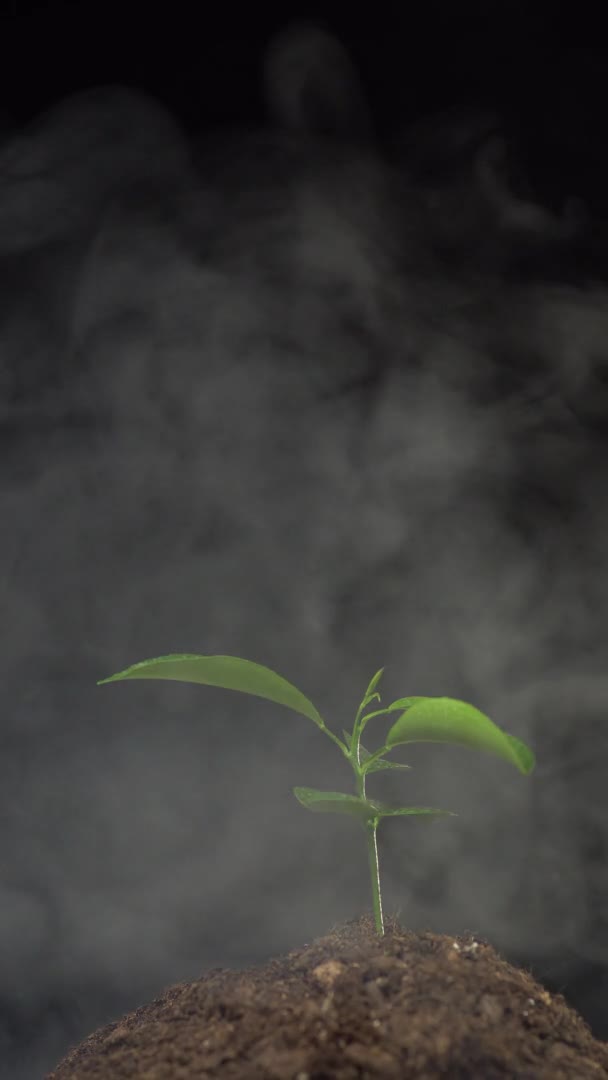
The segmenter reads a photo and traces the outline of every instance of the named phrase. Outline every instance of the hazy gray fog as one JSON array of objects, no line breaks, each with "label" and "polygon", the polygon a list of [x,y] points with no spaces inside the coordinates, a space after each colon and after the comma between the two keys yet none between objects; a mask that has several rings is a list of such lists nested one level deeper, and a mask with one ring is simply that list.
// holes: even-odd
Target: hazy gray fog
[{"label": "hazy gray fog", "polygon": [[[607,291],[601,280],[579,286],[559,280],[559,263],[579,220],[571,209],[563,220],[508,195],[490,119],[465,113],[458,152],[465,164],[407,178],[407,134],[389,150],[374,145],[356,77],[336,44],[327,43],[330,78],[303,34],[276,46],[267,70],[277,128],[192,141],[159,104],[131,90],[107,87],[63,102],[0,145],[0,659],[2,695],[0,774],[0,996],[33,1009],[69,998],[70,987],[99,988],[100,1012],[92,1026],[155,995],[163,986],[216,965],[243,965],[301,944],[371,906],[364,838],[351,820],[307,814],[290,792],[297,784],[350,790],[351,776],[335,747],[305,718],[241,695],[167,682],[96,686],[96,680],[141,659],[179,651],[241,655],[273,667],[309,695],[335,732],[349,724],[371,674],[384,664],[383,697],[443,693],[471,701],[535,749],[540,765],[528,779],[498,760],[459,748],[419,745],[397,754],[413,771],[369,780],[369,791],[398,802],[441,806],[460,815],[430,826],[414,821],[385,822],[378,835],[385,906],[409,926],[448,932],[472,929],[504,950],[608,959],[606,766],[607,456],[600,426],[606,410]],[[53,1064],[73,1034],[59,1017],[12,1080],[28,1080]],[[522,251],[541,270],[518,282],[508,269]],[[387,724],[368,727],[366,745],[379,745]],[[441,152],[440,135],[428,125],[428,144]]]}]

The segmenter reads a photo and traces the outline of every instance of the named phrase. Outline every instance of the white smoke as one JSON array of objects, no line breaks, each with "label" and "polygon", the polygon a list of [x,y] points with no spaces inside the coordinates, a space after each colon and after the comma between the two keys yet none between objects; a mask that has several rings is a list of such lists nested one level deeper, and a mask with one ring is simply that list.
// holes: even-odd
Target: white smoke
[{"label": "white smoke", "polygon": [[[95,685],[96,680],[146,657],[181,651],[238,654],[274,667],[311,697],[336,732],[349,723],[371,674],[385,664],[384,695],[446,694],[471,700],[538,752],[538,771],[528,778],[460,748],[412,746],[406,776],[374,778],[373,790],[405,803],[445,806],[461,815],[430,828],[398,820],[379,830],[386,906],[411,927],[478,930],[503,948],[549,951],[564,941],[580,957],[608,953],[593,918],[604,880],[584,863],[580,837],[591,830],[605,853],[608,836],[599,764],[605,744],[606,500],[604,451],[592,432],[605,413],[606,393],[597,364],[606,344],[606,289],[505,284],[500,272],[514,244],[526,246],[526,218],[518,218],[516,243],[479,182],[477,151],[462,174],[474,210],[441,260],[442,220],[454,189],[407,180],[365,136],[369,117],[353,122],[362,91],[337,43],[323,39],[338,63],[330,74],[310,64],[310,40],[292,34],[274,44],[267,72],[276,114],[292,129],[190,143],[160,104],[116,87],[70,98],[0,146],[0,355],[3,746],[0,767],[3,868],[0,886],[1,992],[56,997],[72,984],[131,987],[135,999],[217,963],[238,965],[299,944],[371,906],[362,836],[350,821],[306,815],[290,793],[295,784],[338,788],[352,781],[330,742],[302,718],[238,695],[171,684]],[[492,259],[474,233],[488,219],[494,222]],[[55,1031],[48,1054],[62,1053],[67,1034]],[[540,209],[533,219],[534,245],[548,218]]]}]

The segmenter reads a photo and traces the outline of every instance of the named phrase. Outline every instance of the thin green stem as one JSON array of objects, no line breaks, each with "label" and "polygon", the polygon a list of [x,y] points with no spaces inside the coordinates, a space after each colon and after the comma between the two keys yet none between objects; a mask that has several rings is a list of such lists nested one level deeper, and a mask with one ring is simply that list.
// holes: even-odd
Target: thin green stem
[{"label": "thin green stem", "polygon": [[384,929],[380,885],[378,855],[376,834],[378,822],[377,819],[366,824],[367,844],[372,890],[373,907],[376,931],[380,936],[384,935]]},{"label": "thin green stem", "polygon": [[[377,843],[376,834],[379,819],[374,819],[365,825],[370,873],[372,892],[373,910],[376,930],[379,936],[384,935],[384,929],[381,897]],[[365,773],[360,762],[360,732],[357,732],[356,745],[352,745],[351,764],[355,773],[357,792],[360,798],[365,799]]]},{"label": "thin green stem", "polygon": [[382,715],[386,715],[393,711],[389,706],[387,708],[376,710],[373,712],[364,715],[360,717],[360,729],[362,733],[365,728],[367,723],[371,718]]},{"label": "thin green stem", "polygon": [[[364,775],[365,770],[361,763],[361,748],[362,718],[361,714],[363,710],[361,706],[356,716],[351,739],[351,752],[350,761],[358,779],[360,774]],[[363,798],[365,795],[363,780],[363,789],[359,793]]]},{"label": "thin green stem", "polygon": [[348,748],[344,742],[337,736],[323,723],[323,725],[318,725],[321,731],[323,731],[339,748],[345,757],[350,760],[350,754]]}]

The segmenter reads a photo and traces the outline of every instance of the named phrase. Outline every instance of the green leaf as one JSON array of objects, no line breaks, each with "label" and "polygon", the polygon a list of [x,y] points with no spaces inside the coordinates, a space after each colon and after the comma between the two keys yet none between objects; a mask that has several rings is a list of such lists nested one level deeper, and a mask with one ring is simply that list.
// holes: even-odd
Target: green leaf
[{"label": "green leaf", "polygon": [[140,662],[114,675],[99,681],[97,685],[128,679],[151,679],[174,680],[225,688],[242,692],[284,705],[309,718],[321,728],[325,728],[325,724],[317,710],[304,694],[282,677],[266,667],[238,657],[216,655],[202,656],[191,654],[173,654]]},{"label": "green leaf", "polygon": [[381,668],[376,673],[371,680],[369,684],[365,693],[364,698],[366,698],[373,694],[380,680],[385,669]]},{"label": "green leaf", "polygon": [[292,790],[299,802],[306,808],[314,812],[335,813],[341,813],[353,816],[365,823],[385,817],[394,816],[458,816],[451,812],[435,808],[421,807],[392,807],[383,803],[343,793],[322,791],[305,787],[297,787]]},{"label": "green leaf", "polygon": [[[410,765],[391,762],[379,757],[366,771],[367,774],[385,769],[412,769]],[[373,755],[364,748],[362,744],[360,744],[360,752],[361,762],[363,763]]]},{"label": "green leaf", "polygon": [[295,796],[304,807],[314,812],[347,814],[355,817],[364,822],[374,819],[379,816],[377,806],[374,802],[353,795],[330,791],[319,791],[315,789],[304,787],[295,787],[293,791]]},{"label": "green leaf", "polygon": [[375,692],[377,686],[384,671],[383,667],[373,676],[367,688],[364,696],[359,706],[358,715],[362,712],[365,707],[374,699],[381,700],[379,693]]},{"label": "green leaf", "polygon": [[385,806],[378,817],[399,816],[423,816],[428,817],[459,816],[453,812],[436,808],[422,807],[405,807],[393,808]]},{"label": "green leaf", "polygon": [[407,764],[392,762],[382,758],[379,758],[369,766],[369,767],[366,771],[366,775],[379,771],[389,769],[394,769],[409,770],[413,767]]},{"label": "green leaf", "polygon": [[350,751],[351,745],[352,733],[347,732],[346,729],[343,729],[343,733],[345,740],[346,746]]},{"label": "green leaf", "polygon": [[511,763],[523,774],[531,773],[535,764],[535,757],[531,749],[520,740],[504,732],[486,715],[470,704],[454,699],[443,697],[421,697],[413,699],[402,699],[413,703],[397,720],[390,729],[385,743],[388,747],[415,742],[444,742],[464,745],[496,755]]}]

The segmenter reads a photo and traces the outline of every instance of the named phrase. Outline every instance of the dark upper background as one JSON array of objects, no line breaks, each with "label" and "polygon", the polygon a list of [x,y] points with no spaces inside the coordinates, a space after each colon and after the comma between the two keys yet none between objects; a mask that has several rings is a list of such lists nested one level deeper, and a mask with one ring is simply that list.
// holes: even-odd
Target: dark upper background
[{"label": "dark upper background", "polygon": [[163,100],[190,131],[201,131],[210,126],[259,123],[265,114],[259,62],[268,39],[291,18],[317,19],[339,36],[356,63],[372,108],[375,130],[380,134],[457,102],[483,101],[496,107],[526,157],[527,175],[548,206],[573,192],[583,194],[593,208],[607,208],[606,155],[600,134],[605,121],[605,33],[598,5],[564,5],[550,11],[523,2],[469,3],[454,5],[435,0],[421,4],[386,4],[373,14],[356,5],[345,16],[342,4],[244,6],[173,3],[169,8],[133,3],[64,2],[51,4],[23,2],[2,4],[2,112],[19,124],[33,117],[38,110],[79,88],[112,82],[143,88]]},{"label": "dark upper background", "polygon": [[[20,123],[32,117],[43,106],[82,87],[111,82],[127,83],[159,95],[193,131],[208,125],[253,122],[264,114],[259,68],[262,51],[270,36],[292,18],[320,19],[328,29],[337,33],[356,61],[372,105],[376,128],[385,130],[455,102],[477,98],[494,103],[530,140],[527,148],[539,173],[559,162],[564,181],[577,176],[599,200],[603,186],[594,172],[603,156],[599,137],[605,108],[604,90],[606,49],[597,5],[564,5],[550,11],[522,2],[474,3],[385,4],[372,14],[362,6],[345,14],[341,4],[256,6],[256,11],[244,6],[173,3],[169,8],[133,3],[2,3],[2,107]],[[564,148],[573,145],[577,153],[564,155]]]},{"label": "dark upper background", "polygon": [[[372,111],[375,129],[383,139],[432,112],[461,103],[484,103],[500,112],[505,130],[514,140],[536,198],[556,212],[568,196],[581,196],[593,218],[608,218],[608,145],[605,139],[608,47],[599,16],[579,5],[531,12],[527,3],[445,4],[427,2],[421,5],[362,5],[345,17],[329,5],[287,7],[271,12],[254,5],[202,4],[141,5],[124,3],[3,4],[0,28],[0,114],[10,131],[23,127],[49,105],[85,87],[113,83],[140,88],[163,101],[188,133],[197,134],[212,128],[259,126],[266,118],[259,68],[268,38],[294,17],[321,18],[326,28],[337,35],[357,65]],[[33,1080],[44,1061],[49,1067],[69,1044],[97,1025],[152,994],[162,965],[147,980],[134,977],[117,987],[100,975],[88,984],[81,974],[40,998],[21,987],[13,998],[4,986],[4,1010],[0,1017],[0,1049],[9,1064],[0,1075],[15,1080]],[[608,1039],[608,1021],[600,1000],[608,995],[606,955],[595,963],[588,949],[585,959],[574,958],[570,964],[547,961],[542,973],[548,986],[560,990],[587,1016],[598,1036]],[[240,963],[237,946],[229,956],[201,948],[202,963]],[[527,962],[531,955],[511,947],[512,958]],[[187,975],[176,966],[166,980]],[[287,934],[285,945],[301,943]]]}]

